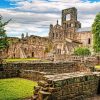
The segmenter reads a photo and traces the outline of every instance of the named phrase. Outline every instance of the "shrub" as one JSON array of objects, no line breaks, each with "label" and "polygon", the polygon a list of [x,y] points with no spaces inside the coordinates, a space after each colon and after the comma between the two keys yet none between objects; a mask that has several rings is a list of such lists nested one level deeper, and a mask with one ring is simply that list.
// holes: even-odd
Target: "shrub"
[{"label": "shrub", "polygon": [[87,48],[82,48],[78,47],[80,48],[76,48],[74,52],[75,55],[82,56],[87,56],[91,54],[90,50]]}]

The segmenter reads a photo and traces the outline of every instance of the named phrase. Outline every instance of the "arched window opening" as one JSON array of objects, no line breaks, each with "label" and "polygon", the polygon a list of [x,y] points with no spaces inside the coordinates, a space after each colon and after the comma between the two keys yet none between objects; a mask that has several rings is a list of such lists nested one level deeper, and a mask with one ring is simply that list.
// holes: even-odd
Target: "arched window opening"
[{"label": "arched window opening", "polygon": [[69,20],[70,20],[70,14],[67,14],[66,17],[66,21]]},{"label": "arched window opening", "polygon": [[71,27],[73,27],[74,26],[71,22]]},{"label": "arched window opening", "polygon": [[88,42],[88,44],[91,44],[91,39],[89,37]]}]

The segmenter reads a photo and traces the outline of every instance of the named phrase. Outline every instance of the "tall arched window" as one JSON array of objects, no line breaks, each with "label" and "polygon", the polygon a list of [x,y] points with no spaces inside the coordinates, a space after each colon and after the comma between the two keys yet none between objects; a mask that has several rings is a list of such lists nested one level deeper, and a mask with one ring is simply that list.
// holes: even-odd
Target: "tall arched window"
[{"label": "tall arched window", "polygon": [[72,22],[71,25],[72,28],[74,26]]},{"label": "tall arched window", "polygon": [[70,14],[67,14],[66,17],[66,21],[71,19],[71,18]]},{"label": "tall arched window", "polygon": [[91,39],[89,37],[88,42],[88,44],[91,44]]}]

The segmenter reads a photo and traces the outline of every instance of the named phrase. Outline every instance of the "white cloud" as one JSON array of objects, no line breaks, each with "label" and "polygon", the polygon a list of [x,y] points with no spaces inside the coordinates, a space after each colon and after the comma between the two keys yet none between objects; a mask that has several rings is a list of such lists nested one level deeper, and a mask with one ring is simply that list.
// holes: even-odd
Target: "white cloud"
[{"label": "white cloud", "polygon": [[95,2],[91,3],[90,1],[86,0],[86,2],[84,2],[81,0],[47,0],[49,1],[43,0],[9,0],[11,1],[15,1],[17,6],[17,7],[9,9],[0,9],[0,14],[2,14],[6,20],[12,18],[12,22],[9,23],[6,27],[7,33],[11,35],[12,34],[14,34],[16,36],[20,35],[23,32],[30,32],[28,33],[42,36],[45,35],[45,37],[48,33],[49,28],[49,24],[55,24],[57,19],[59,19],[61,22],[61,10],[64,9],[71,7],[76,7],[78,10],[78,19],[82,24],[83,27],[91,26],[95,17],[96,13],[98,13],[100,8],[100,2]]}]

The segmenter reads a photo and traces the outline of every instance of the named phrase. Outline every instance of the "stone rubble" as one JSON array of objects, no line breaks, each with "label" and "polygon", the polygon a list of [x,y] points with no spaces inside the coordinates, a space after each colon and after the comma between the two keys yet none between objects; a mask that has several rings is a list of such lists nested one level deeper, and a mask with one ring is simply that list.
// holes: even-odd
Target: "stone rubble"
[{"label": "stone rubble", "polygon": [[90,72],[76,72],[72,73],[67,73],[55,75],[46,75],[44,76],[44,80],[39,82],[38,84],[39,86],[35,88],[34,98],[31,99],[34,100],[86,100],[86,98],[93,96],[95,96],[97,94],[98,90],[98,88],[100,88],[98,84],[99,84],[100,78],[100,73],[92,72],[88,73]]}]

